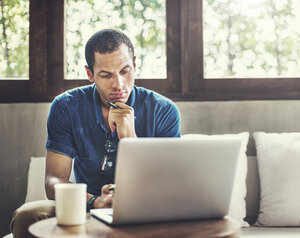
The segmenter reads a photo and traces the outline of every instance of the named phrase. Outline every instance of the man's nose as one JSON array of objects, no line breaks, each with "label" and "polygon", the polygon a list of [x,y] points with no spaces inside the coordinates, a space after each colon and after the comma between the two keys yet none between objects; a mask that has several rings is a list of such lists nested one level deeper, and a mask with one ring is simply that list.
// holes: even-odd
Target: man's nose
[{"label": "man's nose", "polygon": [[113,80],[113,88],[115,88],[119,89],[123,87],[124,83],[124,78],[120,75],[119,74],[115,76]]}]

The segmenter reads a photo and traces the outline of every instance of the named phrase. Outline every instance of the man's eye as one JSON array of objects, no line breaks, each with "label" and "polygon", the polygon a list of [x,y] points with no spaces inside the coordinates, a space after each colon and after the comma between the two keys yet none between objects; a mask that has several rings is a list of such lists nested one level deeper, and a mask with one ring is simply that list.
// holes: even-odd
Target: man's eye
[{"label": "man's eye", "polygon": [[109,78],[111,76],[109,75],[100,75],[101,78]]},{"label": "man's eye", "polygon": [[126,70],[122,70],[121,73],[122,74],[124,75],[125,74],[129,73],[130,70],[128,69],[124,69]]}]

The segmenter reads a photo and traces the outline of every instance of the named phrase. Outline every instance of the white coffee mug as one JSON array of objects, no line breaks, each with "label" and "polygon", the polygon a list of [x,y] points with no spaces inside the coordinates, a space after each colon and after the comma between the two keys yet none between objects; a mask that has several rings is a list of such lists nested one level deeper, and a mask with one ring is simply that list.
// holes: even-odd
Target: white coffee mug
[{"label": "white coffee mug", "polygon": [[87,184],[56,184],[55,186],[56,214],[57,221],[59,225],[78,225],[86,223],[86,200]]}]

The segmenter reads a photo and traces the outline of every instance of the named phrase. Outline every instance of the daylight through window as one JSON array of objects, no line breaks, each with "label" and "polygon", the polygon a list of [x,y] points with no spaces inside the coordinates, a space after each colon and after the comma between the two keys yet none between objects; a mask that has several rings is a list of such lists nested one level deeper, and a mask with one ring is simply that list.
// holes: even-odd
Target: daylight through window
[{"label": "daylight through window", "polygon": [[29,79],[29,0],[22,0],[6,1],[2,0],[0,3],[0,71],[0,79]]},{"label": "daylight through window", "polygon": [[300,36],[300,2],[297,0],[203,0],[204,30],[204,78],[241,78],[300,77],[300,46],[299,42]]},{"label": "daylight through window", "polygon": [[87,77],[84,67],[85,63],[84,52],[84,46],[92,34],[99,30],[106,28],[110,28],[119,29],[129,36],[132,41],[135,48],[135,54],[137,58],[137,65],[136,78],[166,78],[166,8],[165,0],[143,0],[139,1],[123,0],[85,1],[87,0],[67,0],[66,9],[66,65],[67,79],[83,79]]}]

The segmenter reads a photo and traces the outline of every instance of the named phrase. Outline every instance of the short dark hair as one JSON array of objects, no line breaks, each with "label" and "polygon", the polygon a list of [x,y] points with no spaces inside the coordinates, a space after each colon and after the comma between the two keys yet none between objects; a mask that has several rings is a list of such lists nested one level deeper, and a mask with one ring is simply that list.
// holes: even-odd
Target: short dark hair
[{"label": "short dark hair", "polygon": [[132,43],[129,38],[125,34],[120,31],[112,29],[104,29],[99,31],[92,35],[90,39],[87,42],[85,48],[85,56],[87,64],[90,70],[94,73],[93,71],[93,67],[95,62],[95,58],[94,53],[97,52],[101,54],[110,53],[111,53],[115,51],[123,44],[125,44],[128,48],[130,55],[131,53],[132,59],[134,56],[134,49]]}]

